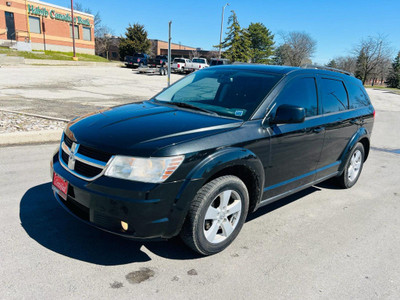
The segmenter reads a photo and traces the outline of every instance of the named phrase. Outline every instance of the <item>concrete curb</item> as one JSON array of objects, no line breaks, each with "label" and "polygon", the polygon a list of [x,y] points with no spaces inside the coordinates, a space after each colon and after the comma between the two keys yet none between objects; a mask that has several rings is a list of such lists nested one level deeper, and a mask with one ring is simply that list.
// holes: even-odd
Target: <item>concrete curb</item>
[{"label": "concrete curb", "polygon": [[29,132],[20,132],[0,134],[0,147],[3,146],[19,145],[28,144],[46,143],[55,142],[60,142],[63,130],[61,129],[56,130],[31,131]]}]

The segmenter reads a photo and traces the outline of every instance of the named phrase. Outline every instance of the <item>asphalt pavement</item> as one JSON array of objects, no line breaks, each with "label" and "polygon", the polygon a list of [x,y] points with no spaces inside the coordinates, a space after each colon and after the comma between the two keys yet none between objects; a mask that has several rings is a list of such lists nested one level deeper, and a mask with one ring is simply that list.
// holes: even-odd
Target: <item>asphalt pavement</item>
[{"label": "asphalt pavement", "polygon": [[222,253],[208,257],[202,257],[187,249],[178,238],[166,242],[144,243],[132,242],[97,230],[78,221],[62,209],[52,196],[49,169],[49,160],[57,144],[46,144],[0,148],[0,299],[9,299],[236,299],[399,299],[400,295],[400,217],[400,96],[376,90],[368,90],[376,109],[376,118],[370,155],[357,185],[348,190],[338,189],[330,182],[320,184],[260,209],[249,217],[236,241]]}]

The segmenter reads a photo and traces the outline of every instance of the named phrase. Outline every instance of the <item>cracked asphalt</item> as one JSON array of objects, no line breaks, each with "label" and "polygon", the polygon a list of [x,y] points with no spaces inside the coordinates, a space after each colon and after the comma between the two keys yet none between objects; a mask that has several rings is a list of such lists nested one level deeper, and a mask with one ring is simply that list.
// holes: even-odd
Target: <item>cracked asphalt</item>
[{"label": "cracked asphalt", "polygon": [[[400,95],[368,89],[376,110],[376,115],[370,155],[357,184],[349,190],[338,189],[330,182],[322,183],[260,209],[249,217],[236,241],[222,253],[206,258],[192,253],[178,238],[167,242],[145,243],[133,242],[105,233],[81,223],[62,209],[52,196],[49,169],[49,160],[57,145],[37,145],[0,148],[0,299],[215,299],[400,299],[400,217]],[[52,113],[60,117],[69,117],[108,103],[130,101],[136,97],[149,97],[167,84],[160,76],[139,77],[126,69],[104,69],[100,68],[75,71],[69,67],[57,72],[33,68],[30,74],[18,75],[18,70],[7,70],[10,78],[3,81],[5,68],[0,69],[1,78],[0,105],[6,104],[8,109],[22,109]],[[19,89],[12,78],[26,79],[33,96],[25,88]],[[71,79],[76,83],[69,94],[75,97],[56,98],[71,90],[64,84]],[[119,95],[114,84],[123,83]],[[56,85],[48,79],[49,75],[61,83]],[[99,100],[98,93],[110,98]]]}]

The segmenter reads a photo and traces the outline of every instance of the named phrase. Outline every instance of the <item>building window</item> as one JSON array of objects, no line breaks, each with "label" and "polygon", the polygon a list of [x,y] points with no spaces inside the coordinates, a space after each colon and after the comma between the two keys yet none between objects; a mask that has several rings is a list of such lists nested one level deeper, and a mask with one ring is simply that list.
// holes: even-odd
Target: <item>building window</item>
[{"label": "building window", "polygon": [[29,22],[30,32],[33,33],[41,33],[40,19],[39,17],[35,17],[29,16]]},{"label": "building window", "polygon": [[[80,26],[76,25],[74,27],[75,30],[74,31],[75,39],[79,39],[80,38],[79,35],[79,27]],[[72,39],[72,24],[70,24],[70,36]]]},{"label": "building window", "polygon": [[89,27],[84,27],[82,28],[83,36],[83,40],[89,41],[93,40],[91,38],[91,28]]}]

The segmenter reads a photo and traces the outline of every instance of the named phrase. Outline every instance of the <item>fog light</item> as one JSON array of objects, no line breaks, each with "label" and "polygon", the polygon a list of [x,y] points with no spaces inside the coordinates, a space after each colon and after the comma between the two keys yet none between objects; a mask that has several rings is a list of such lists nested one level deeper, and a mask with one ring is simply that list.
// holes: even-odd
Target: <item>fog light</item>
[{"label": "fog light", "polygon": [[121,226],[124,231],[127,231],[128,229],[128,223],[121,221]]}]

